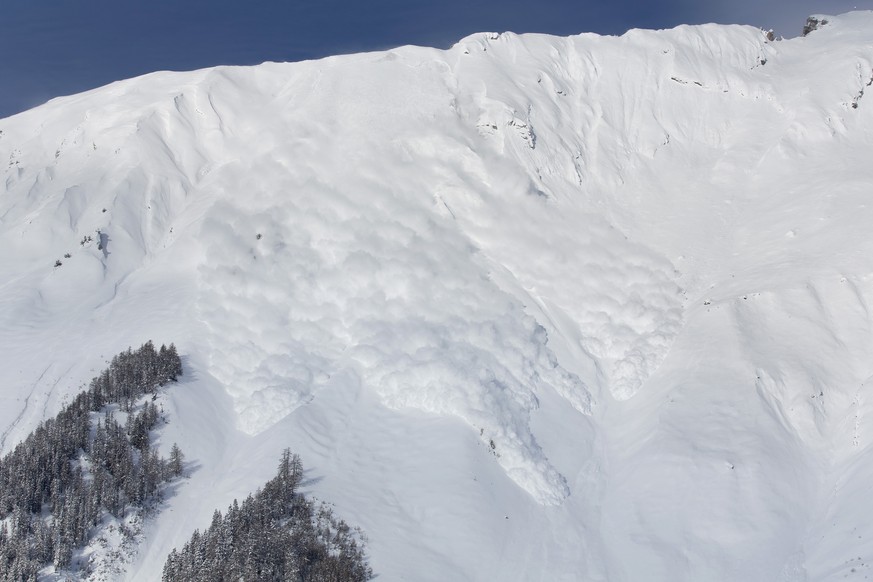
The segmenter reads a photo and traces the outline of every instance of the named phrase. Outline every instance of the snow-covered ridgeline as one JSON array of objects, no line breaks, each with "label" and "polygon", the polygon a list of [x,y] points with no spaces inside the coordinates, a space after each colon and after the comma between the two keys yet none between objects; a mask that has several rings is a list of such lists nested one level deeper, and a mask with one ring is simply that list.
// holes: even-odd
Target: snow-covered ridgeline
[{"label": "snow-covered ridgeline", "polygon": [[[438,505],[464,497],[488,506],[450,522],[493,533],[482,521],[507,498],[529,521],[506,534],[515,545],[548,536],[542,556],[508,560],[507,572],[563,573],[573,579],[640,579],[634,574],[660,572],[674,579],[746,579],[749,571],[798,580],[807,556],[830,553],[806,539],[850,498],[828,495],[846,472],[870,474],[856,459],[868,442],[865,419],[871,262],[870,212],[873,51],[870,13],[852,13],[803,38],[774,42],[754,27],[681,27],[668,31],[631,31],[622,37],[483,34],[464,39],[447,52],[413,47],[304,63],[155,74],[60,100],[0,122],[0,295],[0,342],[13,365],[0,371],[0,422],[4,451],[99,367],[99,356],[152,336],[171,337],[190,358],[202,383],[217,382],[232,398],[235,421],[245,434],[227,436],[231,452],[196,448],[248,468],[242,451],[295,434],[328,477],[324,488],[345,504],[361,501],[349,469],[378,472],[427,454],[452,483],[432,492],[414,478],[396,475],[394,496],[357,510],[372,537],[376,571],[409,573],[415,557],[440,551],[461,577],[486,579],[489,569],[432,530],[418,554],[390,545],[423,521],[414,508],[393,521],[386,510],[414,498]],[[469,470],[491,462],[531,497],[526,501],[499,479],[485,498],[471,492]],[[368,470],[336,451],[344,429],[359,451],[377,451]],[[257,481],[230,481],[212,466],[200,476],[238,493]],[[451,433],[453,452],[472,450],[469,461],[440,452],[440,438]],[[223,500],[189,509],[191,519],[205,519]],[[752,526],[737,510],[750,507],[770,513]],[[477,538],[476,552],[495,557],[501,545]],[[354,395],[363,411],[351,412],[336,394]],[[380,418],[386,429],[369,428],[366,418]],[[710,540],[713,522],[727,534]],[[663,548],[688,547],[680,558]],[[565,518],[541,506],[561,505]],[[412,439],[408,453],[394,439]]]}]

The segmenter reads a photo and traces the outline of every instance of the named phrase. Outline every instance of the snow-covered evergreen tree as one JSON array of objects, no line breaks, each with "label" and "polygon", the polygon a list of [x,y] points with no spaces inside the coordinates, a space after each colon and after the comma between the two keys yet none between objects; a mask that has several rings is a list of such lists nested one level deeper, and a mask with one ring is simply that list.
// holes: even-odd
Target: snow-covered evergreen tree
[{"label": "snow-covered evergreen tree", "polygon": [[[151,444],[150,432],[158,421],[158,409],[152,401],[136,405],[141,397],[181,374],[181,362],[173,346],[156,352],[152,343],[148,342],[136,350],[128,350],[114,357],[108,369],[93,379],[88,390],[81,393],[55,417],[45,421],[10,453],[0,460],[0,521],[8,518],[11,528],[0,530],[0,582],[35,579],[36,571],[51,563],[57,570],[68,567],[76,549],[84,545],[103,514],[121,517],[126,508],[141,508],[155,496],[162,482],[179,474],[166,469],[168,461],[161,458]],[[119,405],[128,412],[125,428],[118,422],[108,405]],[[181,464],[182,451],[175,445],[172,459]],[[95,424],[91,418],[102,411],[103,415]],[[43,508],[49,508],[49,518],[43,515]]]},{"label": "snow-covered evergreen tree", "polygon": [[180,551],[172,550],[165,564],[162,577],[165,582],[180,580],[248,580],[334,582],[361,582],[371,579],[373,574],[366,560],[363,534],[334,516],[332,510],[324,504],[316,505],[298,491],[303,474],[300,458],[286,449],[282,455],[276,476],[265,484],[263,488],[245,499],[240,507],[235,499],[224,515],[216,510],[209,528],[202,532],[196,530]]}]

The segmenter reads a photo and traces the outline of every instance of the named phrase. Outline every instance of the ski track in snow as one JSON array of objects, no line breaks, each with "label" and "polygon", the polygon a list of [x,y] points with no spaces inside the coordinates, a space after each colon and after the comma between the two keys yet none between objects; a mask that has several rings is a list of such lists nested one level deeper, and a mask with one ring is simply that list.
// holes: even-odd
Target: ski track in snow
[{"label": "ski track in snow", "polygon": [[29,403],[35,392],[39,383],[51,367],[51,365],[46,367],[44,371],[40,375],[32,386],[30,390],[25,397],[21,410],[0,436],[0,450],[5,450],[6,440],[9,435],[22,419],[28,409]]},{"label": "ski track in snow", "polygon": [[415,47],[301,63],[157,73],[52,102],[0,122],[0,345],[10,364],[0,368],[0,448],[7,450],[98,371],[107,356],[148,339],[177,342],[190,376],[166,397],[172,420],[159,437],[162,451],[178,440],[189,457],[189,479],[169,490],[165,511],[144,525],[145,540],[126,575],[130,580],[156,580],[165,555],[232,501],[263,485],[284,446],[299,452],[312,475],[307,487],[369,533],[375,572],[389,580],[767,580],[821,582],[866,573],[873,556],[873,505],[868,500],[873,328],[873,239],[869,234],[873,110],[862,92],[873,75],[872,12],[835,17],[807,37],[772,43],[755,27],[684,26],[668,31],[631,31],[620,37],[477,34],[444,51]]}]

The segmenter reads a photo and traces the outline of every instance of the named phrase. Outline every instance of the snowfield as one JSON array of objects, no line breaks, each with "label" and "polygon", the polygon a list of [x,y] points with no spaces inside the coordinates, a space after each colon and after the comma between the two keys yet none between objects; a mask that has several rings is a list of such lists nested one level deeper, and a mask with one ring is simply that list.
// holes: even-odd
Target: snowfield
[{"label": "snowfield", "polygon": [[6,452],[86,384],[115,352],[146,341],[175,342],[184,358],[186,377],[162,397],[170,420],[158,439],[163,453],[177,440],[187,456],[189,478],[170,488],[162,512],[149,522],[124,580],[158,580],[166,555],[230,503],[260,486],[273,474],[282,448],[289,447],[304,459],[307,493],[335,504],[337,514],[368,533],[371,563],[380,580],[725,581],[825,582],[873,577],[873,233],[873,11],[834,16],[806,37],[774,42],[754,27],[705,25],[662,31],[633,30],[620,37],[477,34],[446,50],[412,47],[308,62],[156,73],[54,101],[0,122],[0,451]]}]

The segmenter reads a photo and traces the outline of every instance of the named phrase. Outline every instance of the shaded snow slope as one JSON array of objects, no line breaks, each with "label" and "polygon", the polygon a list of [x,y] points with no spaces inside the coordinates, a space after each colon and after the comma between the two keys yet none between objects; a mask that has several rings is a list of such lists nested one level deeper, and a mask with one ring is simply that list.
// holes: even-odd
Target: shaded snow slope
[{"label": "shaded snow slope", "polygon": [[120,349],[146,339],[177,343],[190,374],[172,395],[172,421],[160,446],[179,440],[191,460],[190,479],[169,498],[128,577],[153,580],[167,552],[224,506],[266,481],[285,446],[299,453],[312,473],[308,488],[370,534],[374,570],[387,580],[827,580],[868,574],[873,506],[865,496],[873,465],[867,458],[873,339],[873,204],[873,13],[840,15],[806,37],[773,43],[755,28],[710,26],[629,32],[621,37],[479,34],[445,51],[412,47],[303,63],[154,74],[65,98],[0,122],[0,349],[0,450],[8,450]]}]

